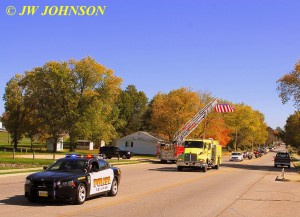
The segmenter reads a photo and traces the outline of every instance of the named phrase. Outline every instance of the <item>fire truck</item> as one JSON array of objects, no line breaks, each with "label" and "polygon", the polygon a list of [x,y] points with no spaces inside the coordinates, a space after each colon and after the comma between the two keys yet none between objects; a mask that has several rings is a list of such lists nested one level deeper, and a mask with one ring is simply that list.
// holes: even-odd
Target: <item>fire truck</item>
[{"label": "fire truck", "polygon": [[173,138],[173,143],[161,142],[160,141],[157,145],[157,158],[161,160],[161,162],[168,162],[166,161],[176,162],[178,158],[179,155],[184,153],[184,142],[187,137],[202,121],[216,106],[217,104],[217,100],[214,100],[208,104],[202,109],[191,119],[178,131],[176,133]]},{"label": "fire truck", "polygon": [[178,155],[182,154],[184,152],[184,148],[183,145],[179,145],[172,143],[162,142],[158,142],[157,147],[156,155],[158,159],[160,159],[162,163],[166,163],[168,161],[176,163]]},{"label": "fire truck", "polygon": [[219,169],[219,167],[222,162],[222,148],[218,141],[211,139],[186,139],[184,145],[184,153],[178,156],[177,165],[177,167],[178,171],[182,171],[183,168],[195,168],[200,169],[204,172],[206,172],[208,168]]}]

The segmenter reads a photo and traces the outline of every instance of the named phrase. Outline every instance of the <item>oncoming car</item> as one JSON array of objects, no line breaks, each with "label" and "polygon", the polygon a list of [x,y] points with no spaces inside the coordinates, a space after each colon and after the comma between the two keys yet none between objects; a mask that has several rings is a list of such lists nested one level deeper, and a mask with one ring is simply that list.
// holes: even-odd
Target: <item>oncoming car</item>
[{"label": "oncoming car", "polygon": [[243,161],[243,154],[240,152],[232,152],[230,157],[230,161]]},{"label": "oncoming car", "polygon": [[108,162],[95,156],[89,155],[78,155],[74,154],[72,155],[66,155],[66,158],[59,159],[47,168],[44,171],[32,174],[26,177],[25,186],[25,197],[31,202],[45,199],[50,200],[55,200],[70,201],[76,204],[83,204],[87,198],[103,194],[108,194],[109,196],[113,196],[117,195],[121,177],[121,172],[119,168],[111,167]]}]

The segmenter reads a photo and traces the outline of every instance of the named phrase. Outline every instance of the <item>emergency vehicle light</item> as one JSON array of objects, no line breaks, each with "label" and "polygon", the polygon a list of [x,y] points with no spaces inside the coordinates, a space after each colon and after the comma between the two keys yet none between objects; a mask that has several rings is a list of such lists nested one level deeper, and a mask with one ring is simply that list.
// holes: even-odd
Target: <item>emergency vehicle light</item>
[{"label": "emergency vehicle light", "polygon": [[101,158],[102,157],[101,155],[93,154],[84,154],[86,155],[78,154],[67,154],[66,153],[65,158],[95,158],[93,157],[97,158]]},{"label": "emergency vehicle light", "polygon": [[65,158],[80,158],[83,157],[79,154],[67,154],[66,153]]}]

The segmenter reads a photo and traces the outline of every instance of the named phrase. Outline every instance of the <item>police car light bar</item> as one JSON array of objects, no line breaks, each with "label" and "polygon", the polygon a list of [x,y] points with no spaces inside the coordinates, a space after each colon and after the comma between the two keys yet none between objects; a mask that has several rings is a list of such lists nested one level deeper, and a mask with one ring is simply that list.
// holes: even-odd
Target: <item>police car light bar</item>
[{"label": "police car light bar", "polygon": [[65,158],[97,158],[101,159],[102,158],[103,160],[103,156],[100,154],[83,154],[85,155],[81,154],[66,154]]}]

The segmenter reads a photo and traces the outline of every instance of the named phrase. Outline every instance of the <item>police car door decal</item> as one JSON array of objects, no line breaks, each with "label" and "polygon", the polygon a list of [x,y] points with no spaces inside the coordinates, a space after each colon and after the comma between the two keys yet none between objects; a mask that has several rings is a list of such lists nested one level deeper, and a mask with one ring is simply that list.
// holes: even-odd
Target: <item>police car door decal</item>
[{"label": "police car door decal", "polygon": [[90,195],[106,191],[109,191],[111,188],[112,181],[114,177],[114,174],[112,169],[106,169],[98,172],[94,172],[90,173],[91,178],[91,182]]}]

